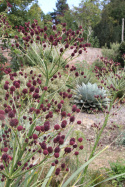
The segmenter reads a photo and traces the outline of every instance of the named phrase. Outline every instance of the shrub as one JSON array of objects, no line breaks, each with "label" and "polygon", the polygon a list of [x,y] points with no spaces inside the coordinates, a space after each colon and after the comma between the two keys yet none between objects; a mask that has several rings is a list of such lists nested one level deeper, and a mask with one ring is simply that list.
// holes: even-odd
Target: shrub
[{"label": "shrub", "polygon": [[120,63],[123,68],[124,66],[124,62],[123,55],[125,52],[125,42],[122,42],[119,47],[117,58],[118,62]]},{"label": "shrub", "polygon": [[106,57],[108,58],[108,60],[112,60],[116,62],[117,60],[117,56],[119,52],[118,53],[120,44],[118,43],[110,43],[110,49],[109,49],[106,47],[105,47],[102,49],[102,53],[103,57],[107,58]]}]

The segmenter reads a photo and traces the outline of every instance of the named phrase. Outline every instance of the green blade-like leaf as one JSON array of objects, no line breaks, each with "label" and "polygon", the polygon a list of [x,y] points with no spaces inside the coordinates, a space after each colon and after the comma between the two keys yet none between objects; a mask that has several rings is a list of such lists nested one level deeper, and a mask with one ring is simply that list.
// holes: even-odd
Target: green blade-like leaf
[{"label": "green blade-like leaf", "polygon": [[125,173],[121,173],[123,174],[116,175],[102,181],[90,187],[94,187],[102,183],[106,182],[110,180],[115,179],[124,175],[125,175]]},{"label": "green blade-like leaf", "polygon": [[49,180],[52,175],[53,172],[55,168],[56,167],[52,166],[49,171],[41,187],[46,187],[47,184]]},{"label": "green blade-like leaf", "polygon": [[93,157],[84,164],[72,174],[68,180],[62,185],[62,187],[66,187],[69,186],[70,183],[81,171],[88,165],[98,156],[104,151],[108,148],[110,147],[108,146],[105,148]]}]

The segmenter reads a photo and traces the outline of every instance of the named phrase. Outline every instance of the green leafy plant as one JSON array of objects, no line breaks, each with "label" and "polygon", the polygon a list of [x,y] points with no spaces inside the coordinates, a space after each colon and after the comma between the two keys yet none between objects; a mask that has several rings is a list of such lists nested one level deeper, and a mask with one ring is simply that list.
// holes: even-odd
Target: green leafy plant
[{"label": "green leafy plant", "polygon": [[[120,174],[125,173],[125,162],[123,161],[119,162],[121,161],[117,161],[115,162],[110,162],[111,174],[111,176],[115,175],[118,174],[116,175]],[[125,176],[120,176],[122,177],[117,177],[114,182],[116,181],[117,183],[117,185],[124,184],[125,184]]]},{"label": "green leafy plant", "polygon": [[120,62],[122,67],[124,67],[124,61],[123,57],[122,57],[125,52],[125,42],[124,41],[120,44],[119,49],[119,51],[117,52],[119,52],[117,56],[118,63],[119,62]]},{"label": "green leafy plant", "polygon": [[109,89],[109,91],[112,97],[115,93],[116,95],[116,97],[122,99],[124,98],[125,94],[125,69],[121,69],[121,70],[116,71],[116,73],[111,72],[107,74],[109,75],[105,76],[101,76],[103,77],[99,79],[103,81],[103,84],[106,90],[107,86]]},{"label": "green leafy plant", "polygon": [[82,110],[87,110],[87,111],[91,109],[96,109],[101,110],[106,107],[108,107],[109,103],[109,99],[108,99],[106,90],[103,89],[105,88],[100,88],[96,85],[98,84],[92,84],[90,83],[86,84],[82,83],[82,85],[77,85],[74,96],[74,103],[78,105]]},{"label": "green leafy plant", "polygon": [[102,53],[103,57],[107,58],[105,57],[109,58],[107,59],[109,60],[113,59],[111,60],[116,61],[117,61],[117,57],[119,52],[119,48],[120,44],[118,43],[110,43],[110,49],[106,48],[108,47],[106,46],[102,48]]}]

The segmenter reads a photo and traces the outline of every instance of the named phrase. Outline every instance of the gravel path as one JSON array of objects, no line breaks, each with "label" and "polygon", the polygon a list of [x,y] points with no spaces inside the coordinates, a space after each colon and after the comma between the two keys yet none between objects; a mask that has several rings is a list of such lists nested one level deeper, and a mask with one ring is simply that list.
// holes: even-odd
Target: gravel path
[{"label": "gravel path", "polygon": [[[81,120],[84,127],[89,128],[90,128],[92,124],[97,123],[95,124],[100,123],[100,125],[102,125],[104,121],[105,118],[103,113],[95,114],[79,113],[81,114],[77,114],[76,118],[78,118],[78,120]],[[117,109],[117,105],[113,110],[113,107],[110,113],[111,114],[115,113],[113,114],[115,115],[110,116],[108,123],[108,125],[112,124],[112,123],[120,125],[124,125],[125,128],[125,106],[121,105],[120,105],[119,109]]]}]

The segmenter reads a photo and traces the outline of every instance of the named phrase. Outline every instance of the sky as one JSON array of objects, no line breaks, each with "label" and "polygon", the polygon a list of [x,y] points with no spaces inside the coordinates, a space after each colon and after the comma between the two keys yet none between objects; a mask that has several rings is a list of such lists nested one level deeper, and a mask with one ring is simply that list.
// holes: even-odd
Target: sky
[{"label": "sky", "polygon": [[[56,4],[57,0],[38,0],[38,3],[44,13],[47,14],[48,12],[52,12],[55,7],[56,9]],[[73,4],[75,6],[78,6],[81,1],[82,0],[67,0],[67,2],[70,8],[72,8]]]}]

